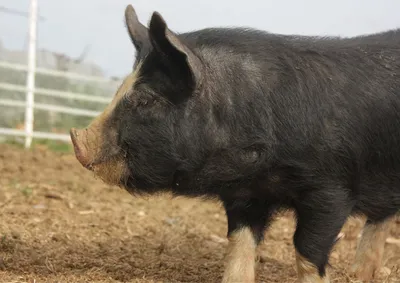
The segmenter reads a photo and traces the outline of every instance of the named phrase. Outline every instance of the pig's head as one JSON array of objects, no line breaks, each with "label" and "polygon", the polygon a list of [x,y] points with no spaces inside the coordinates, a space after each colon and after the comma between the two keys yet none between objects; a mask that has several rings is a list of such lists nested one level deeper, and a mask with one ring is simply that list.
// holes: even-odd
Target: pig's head
[{"label": "pig's head", "polygon": [[185,109],[190,106],[186,103],[201,87],[204,66],[199,57],[180,40],[176,34],[169,30],[163,18],[157,13],[153,14],[147,28],[139,22],[133,7],[129,5],[125,12],[125,19],[130,38],[137,51],[136,60],[132,72],[127,76],[102,114],[95,118],[86,129],[71,129],[70,133],[74,148],[76,157],[83,166],[92,171],[100,178],[109,184],[145,189],[166,188],[172,184],[175,172],[182,161],[177,152],[179,136],[184,134],[180,124],[185,118]]}]

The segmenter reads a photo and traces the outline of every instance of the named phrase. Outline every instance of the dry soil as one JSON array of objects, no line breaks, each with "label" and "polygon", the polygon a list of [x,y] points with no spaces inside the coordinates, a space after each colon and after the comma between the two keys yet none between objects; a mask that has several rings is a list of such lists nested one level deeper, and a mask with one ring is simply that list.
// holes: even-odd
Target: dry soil
[{"label": "dry soil", "polygon": [[[196,199],[175,198],[165,195],[143,199],[134,197],[119,188],[107,186],[79,165],[71,153],[56,153],[42,147],[27,151],[16,146],[0,144],[0,282],[218,282],[221,278],[226,245],[226,219],[220,204]],[[296,275],[292,237],[295,223],[290,212],[280,215],[266,234],[265,240],[260,248],[257,270],[257,282],[295,282]],[[358,236],[363,220],[350,219],[342,231],[344,235],[335,248],[330,258],[332,282],[355,282],[346,273],[353,260]],[[400,282],[400,222],[393,225],[386,248],[383,266],[375,282]]]}]

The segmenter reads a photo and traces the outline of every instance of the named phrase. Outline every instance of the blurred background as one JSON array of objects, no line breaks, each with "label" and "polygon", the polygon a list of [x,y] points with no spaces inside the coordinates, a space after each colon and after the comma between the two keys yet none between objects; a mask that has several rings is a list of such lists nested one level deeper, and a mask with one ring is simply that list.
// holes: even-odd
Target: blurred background
[{"label": "blurred background", "polygon": [[[257,28],[276,33],[312,35],[329,35],[350,36],[381,31],[400,27],[400,2],[395,0],[354,0],[320,1],[316,0],[294,1],[251,0],[247,1],[209,0],[195,1],[132,0],[0,0],[0,141],[24,142],[29,147],[31,143],[25,140],[26,135],[33,136],[33,142],[56,144],[62,147],[69,141],[67,133],[71,126],[83,127],[106,106],[122,78],[131,70],[135,51],[129,40],[124,22],[124,10],[127,4],[133,4],[141,21],[146,24],[154,10],[163,15],[172,30],[182,32],[213,26],[244,26]],[[31,64],[34,82],[29,85],[27,77],[29,66],[29,44],[35,47],[31,53],[36,69]],[[29,96],[34,93],[33,123],[29,123]],[[31,2],[36,2],[37,8],[36,20],[29,20],[32,9]],[[29,32],[32,25],[36,26],[36,40],[30,41]],[[30,95],[28,89],[33,89]]]}]

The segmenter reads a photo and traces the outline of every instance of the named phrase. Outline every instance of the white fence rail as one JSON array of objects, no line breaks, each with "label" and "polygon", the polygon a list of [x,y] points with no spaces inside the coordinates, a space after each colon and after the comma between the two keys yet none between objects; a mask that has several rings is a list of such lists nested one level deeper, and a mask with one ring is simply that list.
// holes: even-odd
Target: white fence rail
[{"label": "white fence rail", "polygon": [[[35,88],[34,93],[35,91],[35,94],[43,95],[51,97],[67,98],[79,100],[84,101],[104,103],[109,103],[110,99],[106,97],[94,96],[93,95],[77,93],[57,90],[51,89],[39,88]],[[5,83],[1,83],[0,81],[0,89],[21,92],[26,93],[28,89],[24,86],[13,84]],[[0,64],[1,66],[1,61]]]},{"label": "white fence rail", "polygon": [[[65,113],[73,115],[84,116],[95,117],[101,113],[99,112],[90,110],[74,108],[55,105],[40,103],[35,103],[34,106],[35,109],[54,111],[53,112]],[[26,108],[27,107],[27,103],[23,101],[14,100],[8,99],[0,99],[0,105],[22,107]]]},{"label": "white fence rail", "polygon": [[29,34],[28,57],[28,62],[27,83],[26,81],[27,89],[26,99],[25,122],[25,129],[26,133],[25,142],[25,147],[29,148],[31,144],[33,136],[34,116],[34,110],[33,106],[34,102],[35,75],[36,63],[36,49],[37,27],[37,17],[38,5],[37,0],[31,0],[30,3],[29,26]]},{"label": "white fence rail", "polygon": [[[36,95],[68,99],[73,99],[79,101],[95,102],[105,104],[107,104],[111,101],[112,97],[97,96],[89,94],[64,91],[52,89],[34,87],[32,92]],[[26,129],[22,130],[9,128],[0,128],[0,135],[25,137],[46,139],[66,141],[69,143],[70,139],[68,134],[62,134],[46,132],[32,131],[30,134]],[[40,74],[57,77],[69,78],[69,79],[89,81],[109,84],[117,86],[119,82],[101,77],[91,76],[87,76],[69,72],[64,72],[40,68],[36,68],[35,73]],[[100,114],[100,112],[87,109],[68,107],[43,103],[34,102],[32,108],[42,110],[81,116],[91,117],[95,117]],[[0,94],[2,90],[24,93],[28,92],[27,86],[0,82]],[[0,97],[0,105],[14,107],[18,107],[25,108],[29,107],[26,100],[4,99]],[[0,61],[0,68],[26,72],[28,71],[28,67],[24,65]],[[30,143],[25,146],[30,147]]]},{"label": "white fence rail", "polygon": [[69,136],[65,134],[47,133],[34,131],[34,109],[47,110],[49,111],[83,116],[94,117],[100,114],[96,111],[62,106],[43,103],[35,103],[34,95],[41,95],[45,96],[85,101],[89,102],[108,103],[112,98],[100,97],[87,94],[70,92],[58,90],[41,88],[36,88],[35,83],[35,75],[39,74],[56,77],[61,77],[73,80],[80,80],[113,84],[120,83],[106,78],[93,76],[86,76],[74,73],[51,70],[36,67],[36,47],[38,11],[38,0],[30,0],[29,27],[29,35],[28,58],[27,65],[16,64],[0,61],[0,68],[26,72],[26,85],[24,86],[2,82],[0,82],[0,90],[2,90],[26,93],[25,101],[10,99],[4,99],[0,98],[0,105],[14,107],[25,107],[25,113],[24,130],[20,130],[0,127],[0,135],[25,136],[25,148],[31,147],[32,138],[41,138],[48,139],[69,141]]},{"label": "white fence rail", "polygon": [[[117,82],[107,78],[95,76],[89,76],[76,73],[60,71],[42,68],[35,68],[35,73],[57,77],[61,77],[71,79],[98,82],[102,83]],[[5,68],[11,69],[19,71],[28,71],[28,66],[20,64],[16,64],[2,61],[1,63],[0,61],[0,67]]]}]

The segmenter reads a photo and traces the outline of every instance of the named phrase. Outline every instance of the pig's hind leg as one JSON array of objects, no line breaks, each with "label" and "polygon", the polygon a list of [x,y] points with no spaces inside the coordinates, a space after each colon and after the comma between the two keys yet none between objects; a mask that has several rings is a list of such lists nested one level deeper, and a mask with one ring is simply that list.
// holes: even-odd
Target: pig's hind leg
[{"label": "pig's hind leg", "polygon": [[395,221],[393,216],[379,221],[374,221],[370,219],[367,220],[363,229],[361,237],[357,247],[355,261],[350,270],[358,279],[367,282],[375,276],[376,271],[380,268],[384,252],[384,248],[386,240],[390,231],[391,224]]}]

